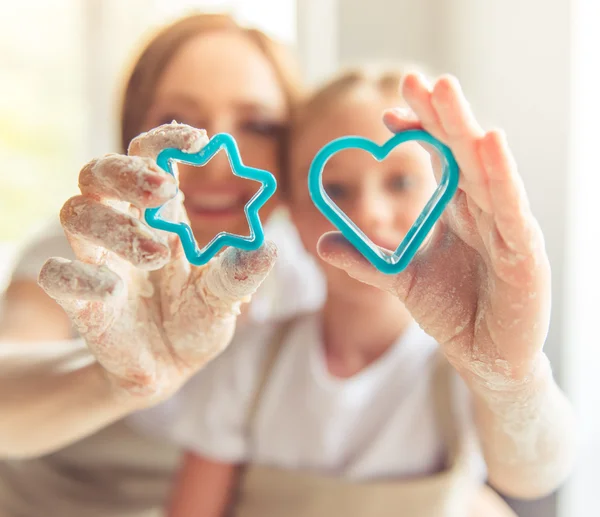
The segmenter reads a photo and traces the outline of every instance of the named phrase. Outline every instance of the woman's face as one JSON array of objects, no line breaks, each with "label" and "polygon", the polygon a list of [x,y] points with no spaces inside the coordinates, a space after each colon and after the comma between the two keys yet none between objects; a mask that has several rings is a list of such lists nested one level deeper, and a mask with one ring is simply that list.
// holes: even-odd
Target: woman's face
[{"label": "woman's face", "polygon": [[[379,163],[364,150],[350,149],[337,153],[327,163],[322,175],[324,188],[332,200],[377,246],[394,251],[400,243],[432,194],[436,186],[430,156],[419,144],[413,142],[400,145]],[[291,212],[303,242],[308,251],[315,253],[318,240],[325,233],[335,229],[322,215],[311,201],[307,186],[307,174],[310,163],[321,147],[332,140],[345,135],[360,135],[381,144],[392,136],[381,121],[384,109],[400,105],[402,100],[395,96],[384,96],[374,88],[366,87],[351,91],[329,104],[323,113],[309,119],[306,126],[294,136],[292,149],[291,202]],[[364,297],[369,287],[353,280],[344,272],[334,267],[323,264],[328,283],[329,292],[349,297],[356,295]]]},{"label": "woman's face", "polygon": [[[286,100],[271,64],[261,52],[245,35],[234,32],[217,31],[190,39],[180,48],[166,68],[157,86],[155,96],[146,118],[144,131],[173,120],[207,130],[209,137],[220,132],[230,133],[237,141],[243,162],[249,166],[268,170],[278,178],[280,173],[278,159],[280,135],[288,120]],[[178,165],[180,186],[185,198],[185,206],[195,237],[200,245],[206,244],[219,232],[224,231],[242,235],[250,235],[244,209],[245,205],[260,187],[259,183],[234,176],[223,150],[204,166],[196,167],[182,164]],[[275,195],[260,212],[263,222],[276,205],[277,200]]]}]

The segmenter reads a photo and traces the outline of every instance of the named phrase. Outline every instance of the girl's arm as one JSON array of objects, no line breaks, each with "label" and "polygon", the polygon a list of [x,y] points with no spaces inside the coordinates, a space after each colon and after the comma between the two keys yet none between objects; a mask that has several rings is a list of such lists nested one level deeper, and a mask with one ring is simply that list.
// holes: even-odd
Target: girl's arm
[{"label": "girl's arm", "polygon": [[221,517],[225,515],[232,498],[238,475],[238,466],[234,464],[215,461],[188,451],[184,456],[183,462],[175,481],[168,511],[168,517]]},{"label": "girl's arm", "polygon": [[[452,149],[461,173],[458,190],[433,231],[427,244],[421,248],[407,268],[398,275],[385,275],[377,271],[337,233],[324,236],[319,243],[319,253],[324,260],[347,271],[352,277],[395,294],[405,305],[422,328],[438,342],[449,361],[461,375],[475,395],[477,424],[488,465],[490,480],[502,492],[518,498],[537,498],[554,491],[570,473],[574,462],[575,437],[572,408],[554,382],[543,348],[549,328],[551,301],[551,272],[542,232],[531,211],[522,180],[504,135],[500,130],[483,131],[455,78],[443,77],[431,84],[419,74],[406,74],[402,90],[403,96],[413,112],[389,110],[383,120],[393,132],[421,127]],[[518,83],[519,77],[506,78]]]},{"label": "girl's arm", "polygon": [[539,366],[525,381],[510,383],[500,377],[484,379],[472,373],[464,376],[474,396],[476,424],[488,470],[489,483],[506,495],[524,499],[542,497],[557,488],[571,471],[575,457],[575,419],[572,406],[554,381],[547,358],[541,354]]}]

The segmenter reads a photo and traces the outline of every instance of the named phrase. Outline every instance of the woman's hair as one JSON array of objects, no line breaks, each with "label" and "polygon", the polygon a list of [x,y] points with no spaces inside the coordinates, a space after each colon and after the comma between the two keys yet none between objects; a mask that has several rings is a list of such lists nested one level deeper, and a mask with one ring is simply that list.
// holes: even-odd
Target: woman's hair
[{"label": "woman's hair", "polygon": [[243,34],[258,48],[272,65],[286,98],[290,115],[301,91],[300,82],[295,59],[287,52],[285,47],[277,43],[259,30],[241,27],[232,17],[224,14],[195,14],[181,19],[163,29],[150,40],[135,63],[125,87],[121,111],[121,148],[124,153],[131,140],[141,132],[144,120],[153,100],[156,87],[164,70],[177,51],[188,41],[197,36],[215,31],[229,31]]}]

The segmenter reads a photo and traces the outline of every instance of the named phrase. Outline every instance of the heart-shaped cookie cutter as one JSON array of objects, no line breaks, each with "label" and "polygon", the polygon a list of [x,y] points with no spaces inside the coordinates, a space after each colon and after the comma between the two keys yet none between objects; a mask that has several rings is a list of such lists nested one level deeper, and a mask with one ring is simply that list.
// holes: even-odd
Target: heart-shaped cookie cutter
[{"label": "heart-shaped cookie cutter", "polygon": [[[456,192],[459,180],[459,168],[453,154],[449,148],[426,131],[418,129],[413,129],[397,133],[381,146],[367,138],[356,136],[347,136],[331,141],[318,152],[311,164],[308,177],[308,186],[310,195],[315,205],[323,214],[372,265],[385,274],[398,274],[406,268]],[[386,158],[391,151],[399,145],[411,141],[420,141],[433,147],[440,157],[442,165],[442,173],[440,182],[434,193],[395,251],[389,252],[375,245],[367,236],[331,199],[324,189],[322,175],[327,162],[334,154],[346,149],[361,149],[372,154],[376,160],[381,161]]]}]

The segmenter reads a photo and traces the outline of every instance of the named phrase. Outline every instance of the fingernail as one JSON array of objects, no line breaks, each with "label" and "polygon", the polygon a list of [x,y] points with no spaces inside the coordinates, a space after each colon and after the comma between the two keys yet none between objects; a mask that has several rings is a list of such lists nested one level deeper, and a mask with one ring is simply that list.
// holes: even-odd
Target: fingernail
[{"label": "fingernail", "polygon": [[155,190],[155,194],[161,199],[165,199],[169,200],[173,198],[177,195],[178,189],[177,184],[173,181],[163,181],[157,189]]},{"label": "fingernail", "polygon": [[418,79],[427,89],[431,90],[432,86],[433,86],[431,80],[423,73],[419,71],[414,74]]},{"label": "fingernail", "polygon": [[233,302],[238,302],[253,294],[273,267],[277,254],[277,249],[273,243],[266,242],[264,246],[258,250],[250,251],[244,251],[233,248],[229,248],[217,258],[217,263],[212,265],[201,278],[200,290],[207,289],[214,297],[212,304],[223,304],[227,305]]},{"label": "fingernail", "polygon": [[387,110],[400,118],[405,119],[411,119],[416,118],[416,114],[414,112],[411,108],[407,106],[408,107],[396,107],[389,110]]}]

